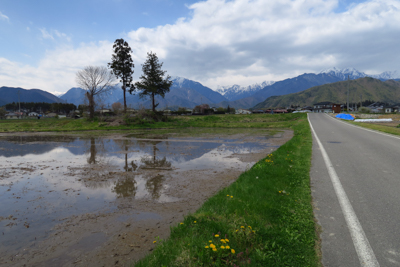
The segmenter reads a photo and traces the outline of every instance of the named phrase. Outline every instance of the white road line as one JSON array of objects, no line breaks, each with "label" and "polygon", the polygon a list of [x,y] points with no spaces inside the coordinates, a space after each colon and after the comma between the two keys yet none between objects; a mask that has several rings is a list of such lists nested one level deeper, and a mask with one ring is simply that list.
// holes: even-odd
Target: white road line
[{"label": "white road line", "polygon": [[361,266],[376,267],[380,266],[371,247],[367,238],[357,217],[349,200],[343,188],[339,178],[329,158],[312,125],[308,115],[307,115],[310,127],[319,146],[326,166],[332,183],[343,213],[352,238],[356,251],[358,255]]},{"label": "white road line", "polygon": [[394,138],[399,139],[400,139],[400,137],[392,134],[386,133],[381,132],[377,130],[374,130],[366,128],[356,125],[351,124],[346,122],[339,119],[336,119],[327,114],[324,114],[334,120],[339,122],[356,128],[361,129],[378,134]]}]

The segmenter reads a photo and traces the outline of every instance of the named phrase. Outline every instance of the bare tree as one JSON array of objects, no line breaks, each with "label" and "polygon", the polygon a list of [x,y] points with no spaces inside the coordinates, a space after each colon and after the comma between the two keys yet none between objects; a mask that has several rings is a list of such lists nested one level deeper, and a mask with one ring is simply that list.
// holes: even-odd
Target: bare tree
[{"label": "bare tree", "polygon": [[95,66],[87,66],[82,70],[78,71],[76,75],[76,81],[79,86],[83,89],[87,91],[86,94],[89,103],[89,107],[90,119],[93,119],[94,115],[95,100],[94,97],[101,94],[105,93],[114,88],[116,79],[114,75],[105,67]]}]

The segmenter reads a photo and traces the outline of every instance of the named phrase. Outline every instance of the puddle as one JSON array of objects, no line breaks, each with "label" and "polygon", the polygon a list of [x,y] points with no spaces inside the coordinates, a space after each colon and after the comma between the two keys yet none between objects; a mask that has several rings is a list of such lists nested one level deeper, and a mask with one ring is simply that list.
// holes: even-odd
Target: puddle
[{"label": "puddle", "polygon": [[147,254],[154,246],[153,241],[155,237],[166,238],[169,234],[169,227],[182,220],[183,216],[198,209],[205,200],[234,181],[243,171],[290,139],[293,135],[289,130],[272,134],[265,129],[247,130],[186,129],[182,130],[143,131],[127,134],[112,134],[104,136],[73,135],[23,134],[16,136],[0,135],[0,264],[6,266],[36,265],[79,266],[93,266],[104,265],[127,266]]}]

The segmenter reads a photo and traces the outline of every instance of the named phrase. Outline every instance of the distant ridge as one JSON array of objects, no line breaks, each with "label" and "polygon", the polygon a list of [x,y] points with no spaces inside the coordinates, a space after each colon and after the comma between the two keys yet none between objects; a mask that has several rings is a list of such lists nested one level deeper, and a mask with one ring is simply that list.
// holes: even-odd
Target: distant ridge
[{"label": "distant ridge", "polygon": [[337,82],[318,86],[310,88],[301,92],[294,93],[280,96],[271,96],[264,101],[254,106],[254,109],[261,109],[281,107],[289,107],[290,105],[303,106],[311,106],[315,103],[328,101],[338,103],[346,103],[347,97],[347,89],[348,87],[350,92],[349,97],[350,102],[358,102],[368,100],[379,102],[384,102],[394,104],[400,102],[400,82],[393,80],[381,81],[381,80],[369,77],[365,77],[354,80]]},{"label": "distant ridge", "polygon": [[[215,90],[202,85],[201,83],[184,78],[176,76],[172,78],[173,84],[169,93],[166,94],[165,99],[161,98],[156,98],[159,104],[158,109],[162,109],[168,107],[183,107],[192,108],[197,105],[205,103],[213,106],[226,108],[228,106],[236,108],[251,108],[262,102],[272,96],[280,96],[300,92],[316,86],[347,80],[348,76],[351,80],[368,77],[372,77],[384,81],[391,79],[400,79],[400,75],[399,71],[386,71],[380,74],[370,75],[361,72],[354,68],[349,68],[339,69],[335,67],[323,70],[318,73],[305,73],[299,76],[275,82],[267,82],[245,86],[236,85],[230,86],[220,86]],[[84,95],[85,91],[83,89],[74,87],[59,97],[53,95],[42,90],[36,89],[26,90],[21,88],[16,88],[25,92],[21,96],[28,97],[28,101],[51,102],[62,102],[72,103],[78,106],[84,103]],[[118,87],[107,95],[100,96],[99,103],[104,107],[110,107],[115,102],[123,102],[122,88]],[[14,89],[3,89],[0,93],[0,105],[18,101],[18,97],[15,92]],[[136,95],[127,94],[128,105],[136,108],[143,107],[148,107],[149,103],[146,99],[141,99]],[[24,91],[31,91],[29,95]],[[32,95],[37,90],[38,94]],[[11,87],[0,87],[3,88],[13,88]]]},{"label": "distant ridge", "polygon": [[64,101],[50,93],[39,89],[30,89],[30,90],[17,87],[8,87],[2,86],[4,87],[0,87],[0,105],[3,105],[14,102],[18,102],[18,92],[20,92],[19,97],[19,102],[36,102],[57,103],[64,102]]}]

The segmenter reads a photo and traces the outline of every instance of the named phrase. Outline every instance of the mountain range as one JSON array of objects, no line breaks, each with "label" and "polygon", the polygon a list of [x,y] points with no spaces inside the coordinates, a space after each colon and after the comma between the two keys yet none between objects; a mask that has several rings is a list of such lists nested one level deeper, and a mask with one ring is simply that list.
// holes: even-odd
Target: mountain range
[{"label": "mountain range", "polygon": [[369,77],[364,77],[353,80],[346,81],[348,80],[313,87],[303,91],[295,93],[278,96],[272,96],[262,102],[257,104],[253,109],[260,109],[282,107],[287,107],[291,105],[302,106],[311,106],[315,103],[327,101],[337,103],[346,103],[347,99],[347,91],[349,91],[349,102],[354,103],[370,100],[376,102],[383,102],[393,104],[400,102],[400,81],[390,80],[382,81],[382,80]]},{"label": "mountain range", "polygon": [[218,86],[216,90],[219,93],[224,96],[227,100],[232,101],[238,100],[244,98],[249,97],[258,91],[262,89],[267,86],[274,84],[274,81],[265,81],[260,84],[255,84],[244,87],[239,85],[227,86]]},{"label": "mountain range", "polygon": [[64,102],[52,94],[42,90],[38,89],[31,89],[29,90],[21,88],[12,87],[8,87],[2,86],[4,87],[0,87],[0,106],[10,103],[15,102],[17,103],[18,101],[23,102],[38,102],[55,103]]},{"label": "mountain range", "polygon": [[[313,87],[343,81],[349,78],[351,80],[367,77],[372,77],[384,81],[384,80],[400,78],[400,73],[396,71],[389,72],[384,72],[378,75],[368,75],[353,68],[340,69],[334,68],[330,68],[317,73],[306,73],[296,77],[274,82],[269,81],[244,87],[239,85],[227,86],[219,86],[215,91],[198,82],[180,77],[172,77],[173,84],[164,98],[156,97],[156,101],[159,103],[158,109],[168,108],[173,109],[180,107],[192,108],[200,104],[209,104],[210,106],[223,107],[230,106],[236,108],[251,108],[262,102],[272,96],[277,96],[297,93]],[[58,97],[39,89],[26,90],[21,88],[0,87],[0,106],[12,102],[17,102],[18,98],[17,91],[20,90],[20,102],[63,102],[72,103],[77,106],[84,103],[84,98],[85,91],[80,88],[72,88],[64,94]],[[119,86],[116,89],[108,93],[97,98],[97,103],[104,107],[111,106],[112,103],[117,102],[123,103],[123,92]],[[127,93],[127,105],[133,108],[137,109],[141,107],[150,108],[151,104],[150,99],[140,99],[138,92],[134,92],[133,96]]]}]

